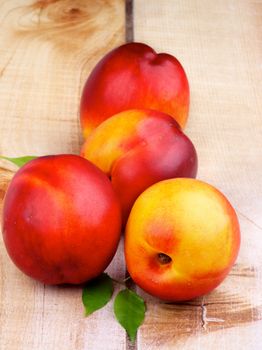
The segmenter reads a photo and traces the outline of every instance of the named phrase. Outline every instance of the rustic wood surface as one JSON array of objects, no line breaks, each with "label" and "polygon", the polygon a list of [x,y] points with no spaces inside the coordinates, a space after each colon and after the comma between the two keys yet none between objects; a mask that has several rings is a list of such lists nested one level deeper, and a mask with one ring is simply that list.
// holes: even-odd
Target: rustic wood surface
[{"label": "rustic wood surface", "polygon": [[169,51],[180,59],[187,71],[191,89],[191,102],[190,119],[186,130],[196,146],[199,157],[199,166],[198,177],[216,186],[226,194],[236,209],[239,217],[242,234],[242,243],[239,257],[233,270],[221,286],[208,296],[182,306],[167,305],[153,301],[149,303],[147,317],[138,339],[139,348],[158,349],[243,349],[262,349],[262,203],[262,2],[241,0],[197,1],[150,1],[136,0],[134,8],[134,40],[147,42],[159,51]]},{"label": "rustic wood surface", "polygon": [[[82,141],[78,118],[79,101],[82,87],[87,75],[100,57],[112,48],[125,41],[125,2],[117,0],[78,0],[74,1],[68,0],[0,0],[0,51],[0,153],[9,156],[18,156],[28,154],[39,155],[59,153],[78,153]],[[112,319],[111,305],[89,318],[84,318],[84,312],[81,301],[81,288],[46,287],[24,276],[13,266],[5,251],[1,236],[0,257],[0,350],[48,350],[103,349],[107,348],[112,350],[125,347],[126,337],[124,330]],[[113,276],[124,279],[125,274],[123,256],[120,252],[109,269]],[[0,171],[0,198],[2,199],[12,172]],[[0,166],[4,167],[9,166],[7,162],[1,161]]]},{"label": "rustic wood surface", "polygon": [[[77,287],[69,288],[43,286],[21,274],[9,260],[0,237],[0,350],[20,350],[145,349],[227,349],[262,349],[262,215],[262,18],[262,1],[220,0],[215,2],[207,0],[174,1],[170,0],[128,0],[127,27],[127,40],[146,42],[159,51],[167,51],[178,57],[187,71],[191,89],[191,106],[189,123],[186,131],[196,146],[199,157],[199,178],[213,184],[226,194],[238,212],[242,233],[242,243],[239,258],[231,273],[221,286],[205,297],[182,304],[166,304],[155,299],[138,290],[147,302],[147,314],[134,345],[130,344],[123,330],[113,318],[112,304],[85,319],[81,302],[81,289]],[[102,54],[125,41],[125,3],[121,0],[0,0],[0,154],[15,156],[31,154],[40,155],[50,153],[78,153],[82,141],[78,119],[79,100],[83,84],[90,70]],[[5,161],[0,161],[0,208],[8,184],[16,168]],[[119,280],[125,276],[125,270],[121,244],[117,254],[108,271]]]}]

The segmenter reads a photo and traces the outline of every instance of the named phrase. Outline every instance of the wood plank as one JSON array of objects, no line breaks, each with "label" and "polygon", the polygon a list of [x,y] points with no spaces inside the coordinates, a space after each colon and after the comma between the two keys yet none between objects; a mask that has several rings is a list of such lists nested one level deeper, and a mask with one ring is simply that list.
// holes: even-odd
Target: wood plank
[{"label": "wood plank", "polygon": [[236,209],[239,217],[242,234],[242,244],[239,257],[233,270],[223,284],[208,296],[182,305],[167,305],[141,292],[148,302],[148,310],[146,320],[139,334],[138,349],[226,349],[257,349],[261,347],[262,337],[262,242],[261,238],[262,224],[262,125],[261,118],[262,112],[261,35],[262,3],[258,1],[248,1],[220,0],[215,2],[198,0],[183,1],[153,0],[149,1],[134,0],[134,41],[146,42],[160,52],[169,52],[177,57],[183,64],[188,74],[191,88],[191,103],[190,118],[186,131],[193,141],[197,149],[199,157],[199,178],[212,184],[224,192]]},{"label": "wood plank", "polygon": [[[124,42],[125,38],[125,0],[102,0],[98,1],[86,0],[40,0],[36,1],[26,0],[0,0],[0,21],[1,25],[0,42],[0,154],[8,156],[17,156],[29,154],[37,155],[61,153],[78,153],[82,141],[78,118],[79,101],[82,87],[92,67],[103,54],[112,48]],[[105,309],[85,319],[81,301],[81,287],[48,287],[29,279],[16,269],[6,254],[1,235],[0,244],[0,348],[5,350],[102,349],[124,349],[126,342],[126,334],[113,318],[111,302]],[[123,279],[125,274],[121,244],[116,257],[108,270],[114,278]],[[8,162],[0,161],[0,196],[1,202],[13,172],[5,170]]]}]

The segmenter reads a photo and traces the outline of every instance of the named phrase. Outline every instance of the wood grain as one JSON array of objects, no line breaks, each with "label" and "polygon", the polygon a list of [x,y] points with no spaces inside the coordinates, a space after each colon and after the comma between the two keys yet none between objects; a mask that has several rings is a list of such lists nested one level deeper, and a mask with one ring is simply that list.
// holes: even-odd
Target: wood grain
[{"label": "wood grain", "polygon": [[[135,349],[144,350],[165,349],[220,349],[256,350],[261,347],[262,337],[262,242],[261,238],[262,222],[262,103],[262,55],[262,3],[254,0],[247,1],[221,0],[214,2],[206,0],[165,0],[133,0],[134,17],[131,12],[133,2],[128,0],[129,6],[128,19],[134,22],[134,40],[148,43],[159,51],[167,51],[178,57],[187,71],[191,89],[191,106],[189,123],[186,131],[197,147],[199,158],[199,177],[216,186],[226,194],[238,212],[242,234],[242,244],[238,262],[224,283],[212,293],[202,298],[184,304],[166,304],[138,290],[147,301],[147,316],[134,345],[128,342],[125,333],[112,317],[112,302],[104,309],[88,318],[84,318],[81,302],[81,289],[77,287],[46,287],[24,276],[11,264],[0,238],[0,349],[8,350]],[[77,153],[82,142],[78,119],[79,98],[83,84],[90,70],[101,56],[111,48],[125,41],[125,5],[123,0],[0,0],[0,154],[11,156],[68,152]],[[4,194],[16,168],[1,159],[0,164],[0,211]],[[112,276],[121,280],[125,274],[121,242],[117,255],[109,269]],[[127,40],[132,40],[133,31],[130,25]]]},{"label": "wood grain", "polygon": [[5,1],[0,1],[1,41],[0,69],[1,75],[0,85],[1,105],[1,135],[0,154],[12,155],[37,154],[68,152],[77,153],[82,140],[79,128],[78,116],[79,100],[83,84],[92,68],[103,54],[124,41],[124,26],[125,14],[123,1],[115,0],[108,1],[104,0],[96,1],[76,0],[78,1],[63,0],[27,1],[23,0]]},{"label": "wood grain", "polygon": [[212,293],[196,301],[180,305],[167,305],[147,296],[141,291],[148,301],[148,310],[146,320],[139,335],[138,349],[226,349],[260,349],[262,340],[262,215],[262,124],[261,120],[262,110],[262,30],[262,3],[258,1],[247,1],[221,0],[214,2],[206,0],[178,1],[150,1],[136,0],[134,7],[134,40],[146,42],[159,51],[166,51],[175,55],[183,64],[188,74],[191,90],[191,103],[190,118],[186,132],[192,139],[197,149],[199,157],[199,178],[214,185],[224,192],[236,209],[239,217],[242,234],[242,243],[239,257],[233,270],[223,284]]},{"label": "wood grain", "polygon": [[[79,126],[78,115],[79,102],[82,86],[90,71],[100,57],[112,48],[124,42],[125,38],[125,5],[123,0],[41,0],[37,1],[19,0],[0,0],[0,7],[0,154],[8,156],[37,155],[60,153],[78,153],[82,139]],[[126,335],[122,328],[113,320],[112,303],[99,312],[85,319],[81,299],[81,287],[48,287],[29,279],[16,269],[8,257],[4,248],[1,234],[0,245],[0,350],[29,350],[124,349],[126,342]],[[16,168],[1,159],[0,164],[0,193],[1,207],[4,194]],[[121,244],[119,251],[108,271],[116,278],[124,279],[125,271]]]}]

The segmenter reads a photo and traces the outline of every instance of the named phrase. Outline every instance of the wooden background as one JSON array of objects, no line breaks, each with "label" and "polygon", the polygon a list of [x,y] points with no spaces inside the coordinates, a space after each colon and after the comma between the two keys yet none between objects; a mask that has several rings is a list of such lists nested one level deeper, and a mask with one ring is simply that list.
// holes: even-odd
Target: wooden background
[{"label": "wooden background", "polygon": [[[186,131],[196,146],[199,157],[199,178],[211,183],[224,192],[237,210],[242,232],[242,245],[237,263],[224,283],[208,296],[183,304],[166,304],[138,290],[147,301],[147,314],[134,345],[130,344],[124,331],[113,318],[112,303],[88,318],[84,318],[80,288],[47,287],[21,274],[10,261],[0,238],[0,350],[10,350],[151,349],[239,349],[262,349],[262,112],[262,2],[251,0],[147,0],[127,0],[127,17],[125,12],[126,4],[121,0],[0,0],[0,154],[8,156],[37,155],[60,153],[78,153],[82,140],[78,118],[79,101],[82,87],[90,71],[100,57],[110,49],[122,43],[127,39],[148,43],[158,51],[166,51],[177,56],[186,69],[191,87],[191,103],[190,118]],[[15,168],[5,161],[0,161],[0,196],[1,202]],[[108,271],[116,278],[124,278],[125,270],[121,244],[117,254]]]}]

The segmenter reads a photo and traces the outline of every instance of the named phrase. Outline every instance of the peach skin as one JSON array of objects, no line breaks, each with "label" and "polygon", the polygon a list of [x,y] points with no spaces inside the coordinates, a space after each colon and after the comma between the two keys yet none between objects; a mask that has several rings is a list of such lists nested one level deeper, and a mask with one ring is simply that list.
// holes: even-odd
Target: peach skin
[{"label": "peach skin", "polygon": [[197,157],[195,149],[192,143],[189,139],[180,129],[177,123],[172,117],[160,112],[152,110],[140,110],[136,109],[122,112],[106,120],[95,129],[86,140],[81,151],[81,155],[92,162],[107,174],[111,178],[112,184],[119,198],[121,204],[123,217],[123,224],[125,223],[131,208],[138,195],[151,185],[161,180],[176,177],[195,177],[197,170]]},{"label": "peach skin", "polygon": [[133,206],[126,226],[125,239],[125,256],[128,270],[135,283],[147,292],[162,299],[170,301],[183,301],[198,297],[211,291],[221,283],[229,272],[237,257],[240,244],[240,232],[238,220],[235,211],[224,195],[212,186],[199,180],[183,178],[164,180],[153,185],[140,195]]},{"label": "peach skin", "polygon": [[187,76],[180,62],[172,55],[165,53],[161,53],[157,54],[151,47],[142,43],[127,43],[113,50],[103,57],[94,68],[86,82],[82,94],[80,112],[80,117],[84,136],[87,137],[91,131],[102,122],[113,115],[125,110],[132,109],[151,109],[158,110],[172,116],[179,124],[183,128],[187,122],[189,107],[189,86]]},{"label": "peach skin", "polygon": [[46,284],[60,284],[64,283],[79,284],[97,276],[103,272],[115,254],[120,236],[121,226],[121,218],[120,205],[110,182],[103,172],[88,161],[79,156],[73,155],[57,155],[37,158],[24,165],[15,175],[10,184],[4,200],[2,231],[5,245],[10,257],[19,269],[29,276]]}]

